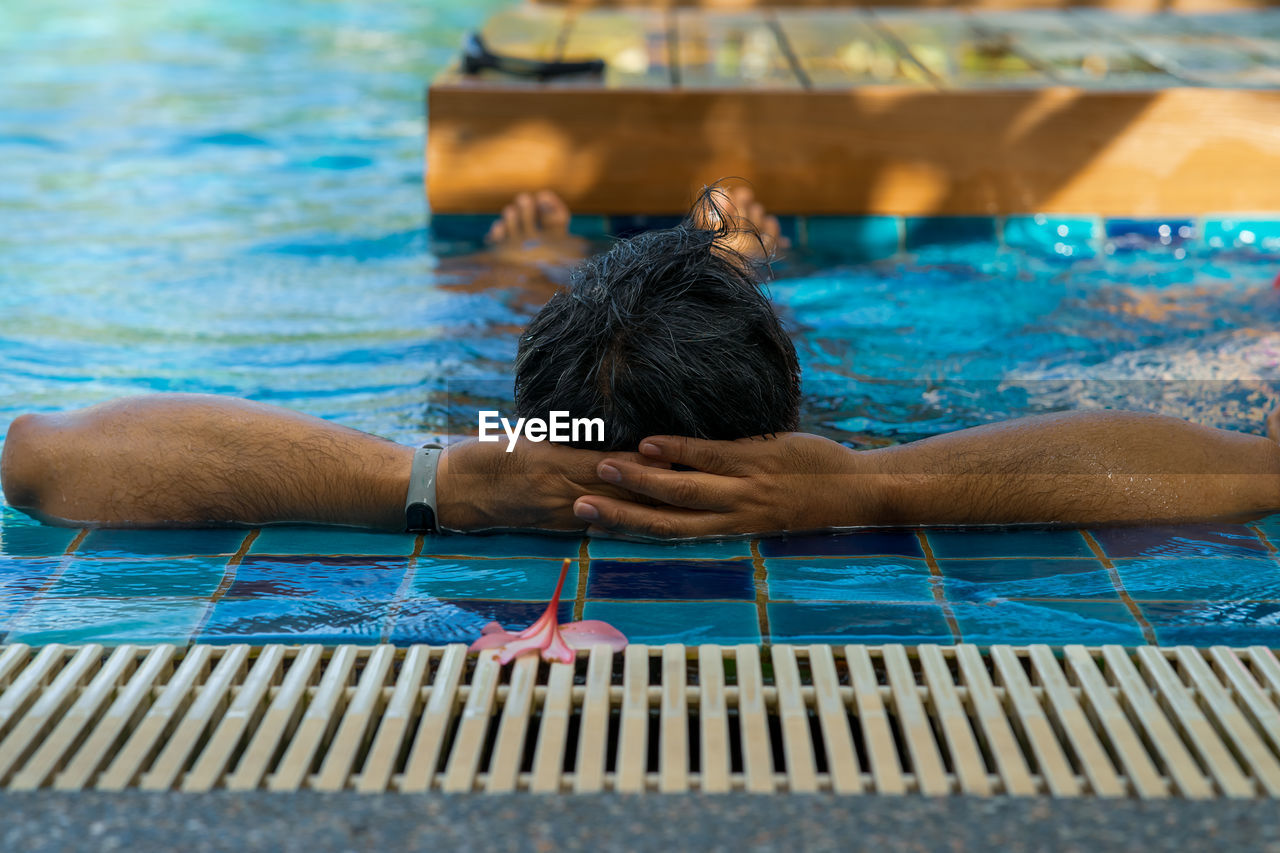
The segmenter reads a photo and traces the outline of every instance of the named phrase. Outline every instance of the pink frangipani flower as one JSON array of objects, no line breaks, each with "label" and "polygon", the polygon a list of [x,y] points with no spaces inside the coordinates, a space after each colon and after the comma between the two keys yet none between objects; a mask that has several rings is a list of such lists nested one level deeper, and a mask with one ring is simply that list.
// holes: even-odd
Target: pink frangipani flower
[{"label": "pink frangipani flower", "polygon": [[587,649],[596,645],[606,645],[619,652],[628,645],[626,637],[614,627],[600,620],[587,620],[559,625],[557,611],[563,586],[571,560],[565,558],[553,596],[544,614],[529,627],[518,633],[507,631],[496,621],[491,622],[482,629],[481,637],[471,644],[469,651],[499,649],[498,662],[504,665],[522,654],[540,650],[544,660],[571,664],[575,658],[575,649]]}]

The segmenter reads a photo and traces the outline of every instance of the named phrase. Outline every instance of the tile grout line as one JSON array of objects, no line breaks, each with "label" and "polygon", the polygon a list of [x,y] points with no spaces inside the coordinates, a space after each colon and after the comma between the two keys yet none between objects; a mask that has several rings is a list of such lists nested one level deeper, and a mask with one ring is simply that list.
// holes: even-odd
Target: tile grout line
[{"label": "tile grout line", "polygon": [[589,538],[584,536],[579,544],[578,563],[578,573],[573,610],[572,621],[582,621],[585,606],[589,565]]},{"label": "tile grout line", "polygon": [[224,597],[234,583],[236,575],[236,570],[260,534],[260,529],[253,529],[248,532],[236,552],[229,558],[219,585],[210,595],[207,605],[200,619],[193,627],[188,639],[189,643],[194,642],[206,626],[218,601]]},{"label": "tile grout line", "polygon": [[1113,586],[1140,629],[1146,642],[1151,645],[1158,645],[1153,627],[1142,613],[1140,608],[1124,586],[1117,569],[1111,559],[1105,553],[1097,541],[1088,530],[1080,530],[1081,535],[1099,560],[1106,569]]},{"label": "tile grout line", "polygon": [[73,556],[90,532],[88,528],[81,528],[59,557],[59,563],[57,567],[41,585],[40,588],[27,597],[21,609],[7,620],[8,627],[5,634],[6,637],[12,634],[14,626],[20,624],[22,619],[29,615],[35,607],[37,602],[65,573],[72,561]]},{"label": "tile grout line", "polygon": [[379,633],[379,641],[384,644],[390,642],[390,636],[394,623],[407,596],[407,592],[416,578],[416,574],[419,566],[419,559],[425,546],[425,533],[418,533],[415,537],[415,543],[414,548],[407,559],[408,563],[405,575],[397,589],[384,617],[382,626]]},{"label": "tile grout line", "polygon": [[949,630],[952,635],[954,643],[959,644],[963,642],[961,632],[952,605],[946,597],[943,582],[943,575],[923,529],[917,528],[915,532],[923,552],[930,571],[931,586],[934,598],[941,608]]},{"label": "tile grout line", "polygon": [[1251,525],[1247,525],[1273,556],[1277,553],[1277,548],[1270,540],[1262,529],[1255,524]]},{"label": "tile grout line", "polygon": [[767,606],[769,602],[767,568],[765,561],[760,551],[758,539],[751,539],[750,546],[753,568],[753,584],[755,588],[755,600],[760,638],[760,643],[769,643],[771,638]]}]

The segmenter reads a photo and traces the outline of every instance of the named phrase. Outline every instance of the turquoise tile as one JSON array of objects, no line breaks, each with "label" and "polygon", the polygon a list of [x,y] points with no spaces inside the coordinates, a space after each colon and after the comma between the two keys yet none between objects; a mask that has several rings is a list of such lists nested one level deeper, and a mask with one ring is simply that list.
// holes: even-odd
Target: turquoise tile
[{"label": "turquoise tile", "polygon": [[62,567],[66,561],[65,557],[43,558],[10,558],[0,556],[0,594],[26,596],[39,592]]},{"label": "turquoise tile", "polygon": [[1162,600],[1195,601],[1203,600],[1280,599],[1280,563],[1270,556],[1249,557],[1236,555],[1222,556],[1181,556],[1115,560],[1114,565],[1125,589],[1132,598],[1139,601]]},{"label": "turquoise tile", "polygon": [[231,555],[236,553],[250,532],[242,529],[154,530],[96,529],[90,531],[77,550],[77,554],[96,556],[124,555],[130,556]]},{"label": "turquoise tile", "polygon": [[414,551],[417,536],[406,533],[378,533],[346,528],[293,526],[264,527],[249,550],[249,554],[306,555],[387,555],[408,556]]},{"label": "turquoise tile", "polygon": [[911,251],[926,246],[955,243],[974,243],[995,242],[995,220],[991,217],[953,216],[943,217],[907,217],[904,222],[906,250]]},{"label": "turquoise tile", "polygon": [[1194,645],[1198,646],[1225,645],[1233,647],[1260,645],[1275,648],[1280,646],[1280,603],[1240,601],[1216,602],[1140,602],[1139,607],[1156,634],[1156,641],[1162,645]]},{"label": "turquoise tile", "polygon": [[1142,632],[1126,605],[1118,601],[1050,601],[1018,602],[1002,601],[998,603],[963,603],[954,605],[953,610],[964,642],[982,644],[1005,643],[1021,644],[1040,643],[1055,644],[1082,643],[1088,645],[1111,644],[1135,645],[1145,643]]},{"label": "turquoise tile", "polygon": [[209,596],[218,588],[226,572],[227,558],[177,558],[154,560],[121,560],[72,557],[46,594],[58,598],[95,597],[133,598]]},{"label": "turquoise tile", "polygon": [[951,644],[954,639],[947,625],[942,606],[935,604],[865,602],[833,603],[803,603],[779,602],[769,604],[767,608],[771,641],[799,643],[930,643]]},{"label": "turquoise tile", "polygon": [[[397,645],[421,643],[436,645],[451,643],[470,643],[480,637],[483,627],[492,621],[497,621],[503,628],[517,633],[531,625],[546,612],[547,602],[490,601],[469,599],[447,600],[434,598],[422,599],[411,598],[403,602],[394,615],[394,622],[389,631],[389,641]],[[560,623],[571,621],[573,613],[573,602],[562,600],[557,612]]]},{"label": "turquoise tile", "polygon": [[807,248],[814,251],[832,254],[842,259],[854,261],[867,261],[891,257],[899,251],[901,230],[900,218],[891,216],[811,216],[805,218],[803,225],[804,241]]},{"label": "turquoise tile", "polygon": [[605,240],[611,235],[610,225],[608,217],[600,215],[574,214],[571,218],[568,231],[572,234],[590,240]]},{"label": "turquoise tile", "polygon": [[486,557],[493,558],[526,557],[560,559],[566,558],[577,559],[582,540],[581,536],[514,534],[486,534],[430,536],[425,537],[422,555],[447,557]]},{"label": "turquoise tile", "polygon": [[1080,530],[1066,530],[1001,528],[992,530],[976,529],[954,530],[931,529],[926,531],[926,537],[936,558],[1050,557],[1093,557],[1093,553]]},{"label": "turquoise tile", "polygon": [[946,599],[953,601],[988,601],[1013,598],[1082,598],[1119,600],[1119,595],[1109,573],[1100,561],[1093,559],[1017,558],[992,560],[939,560],[938,565],[943,576]]},{"label": "turquoise tile", "polygon": [[1065,258],[1087,258],[1096,255],[1102,230],[1102,222],[1096,217],[1063,217],[1039,214],[1032,216],[1009,216],[1004,220],[1003,235],[1005,244],[1011,248],[1034,253]]},{"label": "turquoise tile", "polygon": [[151,644],[160,643],[185,644],[202,619],[208,606],[208,600],[184,597],[121,599],[65,598],[41,596],[33,602],[29,610],[15,620],[6,641],[38,645],[52,643],[79,644],[93,642],[113,645],[127,643]]},{"label": "turquoise tile", "polygon": [[765,562],[770,600],[869,601],[910,601],[933,602],[933,594],[929,568],[925,561],[891,557],[867,557],[869,558],[799,559],[768,558]]},{"label": "turquoise tile", "polygon": [[[549,602],[563,565],[560,561],[545,559],[482,560],[470,561],[420,556],[415,574],[408,588],[408,597],[431,597],[453,599],[484,599]],[[566,577],[562,599],[571,600],[575,597],[578,584],[579,563],[574,560]]]},{"label": "turquoise tile", "polygon": [[1239,248],[1252,248],[1273,251],[1280,250],[1280,217],[1272,219],[1239,218],[1214,218],[1202,220],[1200,224],[1201,239],[1210,248],[1234,247]]},{"label": "turquoise tile", "polygon": [[690,602],[622,602],[590,601],[584,606],[584,619],[598,619],[607,622],[624,633],[630,642],[648,644],[681,643],[692,645],[704,643],[731,644],[761,642],[757,611],[754,603]]},{"label": "turquoise tile", "polygon": [[752,557],[750,541],[742,539],[730,540],[716,540],[697,542],[651,543],[609,539],[589,539],[589,557],[596,559],[637,559],[660,560],[683,559],[724,559],[747,558]]},{"label": "turquoise tile", "polygon": [[48,526],[35,521],[6,508],[0,528],[0,555],[20,557],[48,557],[62,555],[79,533],[79,529]]}]

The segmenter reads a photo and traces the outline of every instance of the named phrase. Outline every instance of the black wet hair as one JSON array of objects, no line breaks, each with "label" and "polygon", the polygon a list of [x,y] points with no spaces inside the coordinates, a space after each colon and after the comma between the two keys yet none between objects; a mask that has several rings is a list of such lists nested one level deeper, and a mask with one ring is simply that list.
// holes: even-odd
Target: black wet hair
[{"label": "black wet hair", "polygon": [[685,220],[674,228],[651,231],[617,243],[608,251],[585,261],[572,272],[569,287],[553,296],[521,335],[515,367],[516,416],[547,418],[550,411],[567,411],[572,418],[603,418],[605,442],[578,442],[577,446],[608,450],[635,450],[642,438],[661,433],[713,439],[731,439],[798,429],[800,399],[799,369],[795,350],[760,283],[769,266],[716,243],[721,238],[762,242],[754,230],[726,215],[723,191],[706,187]]}]

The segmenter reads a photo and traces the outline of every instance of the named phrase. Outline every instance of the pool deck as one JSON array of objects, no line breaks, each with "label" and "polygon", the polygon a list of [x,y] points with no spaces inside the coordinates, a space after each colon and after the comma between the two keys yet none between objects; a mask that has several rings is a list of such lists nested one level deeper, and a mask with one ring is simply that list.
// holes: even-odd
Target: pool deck
[{"label": "pool deck", "polygon": [[1280,136],[1274,133],[1274,116],[1280,113],[1280,10],[1192,18],[1184,15],[1124,15],[1095,10],[1023,12],[836,8],[662,9],[525,6],[496,15],[483,29],[492,50],[535,59],[603,57],[609,65],[603,79],[539,83],[447,71],[430,86],[426,190],[435,215],[495,213],[515,192],[550,186],[584,214],[680,214],[701,185],[733,174],[748,177],[773,211],[784,214],[993,215],[1039,213],[1138,216],[1277,209],[1274,186],[1280,183]]}]

